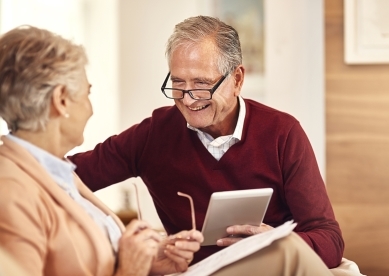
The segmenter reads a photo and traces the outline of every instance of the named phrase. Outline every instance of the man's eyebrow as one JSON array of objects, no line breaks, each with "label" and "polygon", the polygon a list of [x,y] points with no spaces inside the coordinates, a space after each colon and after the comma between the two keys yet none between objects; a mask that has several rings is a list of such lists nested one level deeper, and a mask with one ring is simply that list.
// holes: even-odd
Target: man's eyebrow
[{"label": "man's eyebrow", "polygon": [[[191,79],[191,81],[198,82],[206,82],[210,83],[215,82],[215,80],[205,77],[199,77]],[[184,81],[184,79],[174,76],[171,76],[170,79],[175,81]]]},{"label": "man's eyebrow", "polygon": [[203,77],[198,77],[200,78],[195,78],[194,81],[207,82],[211,83],[215,81],[209,78]]},{"label": "man's eyebrow", "polygon": [[184,79],[171,75],[170,78],[170,80],[182,80]]}]

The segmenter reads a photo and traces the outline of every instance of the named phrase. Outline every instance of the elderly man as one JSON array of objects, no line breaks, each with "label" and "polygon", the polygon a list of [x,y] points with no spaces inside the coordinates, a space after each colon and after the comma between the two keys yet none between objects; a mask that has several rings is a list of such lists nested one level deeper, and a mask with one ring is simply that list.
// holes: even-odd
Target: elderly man
[{"label": "elderly man", "polygon": [[225,230],[238,238],[221,238],[216,245],[203,247],[194,257],[196,262],[248,235],[263,232],[292,219],[298,223],[295,232],[317,253],[329,269],[338,266],[342,257],[344,246],[340,228],[335,218],[310,142],[298,121],[291,116],[249,99],[240,97],[245,74],[238,34],[234,28],[215,18],[203,16],[189,18],[178,24],[168,41],[166,52],[170,71],[163,82],[161,90],[166,97],[174,100],[175,105],[156,109],[150,117],[119,134],[111,137],[91,151],[75,155],[71,159],[77,166],[77,173],[93,191],[132,177],[141,177],[151,193],[158,213],[168,234],[192,227],[186,199],[177,200],[177,190],[191,195],[195,203],[198,226],[202,226],[211,193],[218,191],[273,187],[274,192],[262,226],[236,225]]}]

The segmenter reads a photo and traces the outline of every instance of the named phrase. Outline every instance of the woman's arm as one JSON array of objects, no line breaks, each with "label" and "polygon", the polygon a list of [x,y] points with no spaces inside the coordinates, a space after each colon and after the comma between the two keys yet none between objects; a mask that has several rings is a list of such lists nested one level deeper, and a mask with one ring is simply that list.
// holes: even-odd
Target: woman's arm
[{"label": "woman's arm", "polygon": [[23,185],[11,179],[0,179],[0,243],[2,248],[19,264],[22,269],[29,272],[29,275],[42,275],[44,268],[44,262],[47,251],[47,242],[45,224],[43,221],[46,221],[48,215],[43,206],[41,201],[37,200],[37,195],[30,191],[25,189]]}]

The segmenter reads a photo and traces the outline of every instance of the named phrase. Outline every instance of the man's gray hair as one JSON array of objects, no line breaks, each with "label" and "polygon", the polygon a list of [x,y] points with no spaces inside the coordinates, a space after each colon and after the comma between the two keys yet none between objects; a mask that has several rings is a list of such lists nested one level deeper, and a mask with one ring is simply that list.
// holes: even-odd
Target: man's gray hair
[{"label": "man's gray hair", "polygon": [[238,33],[234,28],[226,24],[217,18],[206,16],[197,16],[195,17],[191,17],[176,25],[173,33],[168,40],[166,50],[166,55],[170,66],[171,57],[173,52],[181,45],[191,46],[192,45],[201,42],[206,39],[211,39],[213,40],[218,51],[217,62],[218,70],[222,75],[226,75],[230,73],[240,65],[242,64],[242,53]]},{"label": "man's gray hair", "polygon": [[32,131],[44,130],[49,119],[50,101],[54,88],[59,85],[63,85],[71,97],[75,97],[80,90],[82,72],[87,62],[86,54],[82,47],[46,30],[30,26],[20,26],[6,33],[0,37],[0,115],[6,122],[11,132],[21,129]]}]

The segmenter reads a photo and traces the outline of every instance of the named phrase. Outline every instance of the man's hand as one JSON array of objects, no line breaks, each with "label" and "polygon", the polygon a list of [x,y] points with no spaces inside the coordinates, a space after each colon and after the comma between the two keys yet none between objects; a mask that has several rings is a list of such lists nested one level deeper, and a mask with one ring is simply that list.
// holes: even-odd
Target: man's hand
[{"label": "man's hand", "polygon": [[268,231],[274,228],[262,222],[260,226],[246,225],[236,225],[228,227],[226,231],[227,231],[228,236],[224,238],[217,240],[217,245],[220,246],[228,246],[239,241],[244,238],[248,236],[250,236]]},{"label": "man's hand", "polygon": [[195,230],[189,231],[182,231],[174,235],[167,237],[160,245],[157,258],[152,265],[151,274],[169,274],[186,271],[190,263],[193,259],[193,254],[200,249],[200,245],[203,240],[203,235],[199,231]]}]

